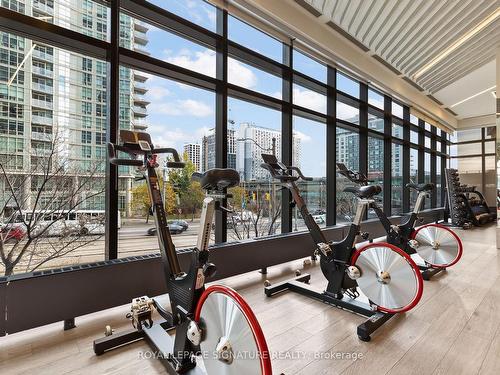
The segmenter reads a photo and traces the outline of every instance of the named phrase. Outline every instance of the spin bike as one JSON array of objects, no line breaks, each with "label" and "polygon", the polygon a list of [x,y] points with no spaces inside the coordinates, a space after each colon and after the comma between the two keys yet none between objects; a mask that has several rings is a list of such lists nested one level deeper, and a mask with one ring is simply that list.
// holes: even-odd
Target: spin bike
[{"label": "spin bike", "polygon": [[[368,208],[373,205],[375,196],[381,192],[381,187],[377,185],[345,188],[346,192],[353,193],[358,199],[356,215],[345,238],[338,242],[329,241],[309,212],[295,181],[309,181],[313,179],[304,176],[299,168],[282,164],[273,155],[263,154],[264,163],[260,165],[270,172],[271,176],[290,190],[294,204],[299,211],[317,247],[322,272],[328,282],[326,290],[322,291],[315,290],[308,285],[310,278],[309,274],[299,275],[293,279],[264,287],[268,297],[287,290],[293,291],[369,318],[357,328],[358,337],[363,341],[369,341],[372,334],[395,314],[412,309],[421,299],[423,288],[423,282],[418,268],[410,256],[394,245],[380,242],[368,244],[357,249],[355,245],[358,235],[366,240],[369,234],[360,232],[362,220]],[[368,299],[368,303],[360,301],[361,297],[358,288]]]},{"label": "spin bike", "polygon": [[[149,133],[120,130],[121,145],[107,144],[111,164],[137,167],[143,174],[147,184],[157,231],[162,261],[170,302],[171,312],[164,308],[158,300],[144,296],[133,299],[128,317],[132,321],[133,329],[114,334],[108,325],[106,336],[94,341],[94,350],[97,355],[141,339],[146,339],[157,357],[163,362],[168,374],[209,374],[213,375],[226,374],[250,375],[257,374],[272,375],[271,364],[267,344],[260,326],[250,307],[235,290],[221,285],[213,285],[205,288],[205,280],[215,274],[216,268],[209,260],[208,244],[215,210],[222,209],[221,200],[227,197],[226,189],[239,184],[239,174],[233,169],[214,169],[193,176],[207,193],[203,205],[197,247],[192,249],[189,269],[185,272],[181,269],[177,253],[169,231],[156,171],[158,166],[157,157],[160,153],[171,155],[174,160],[166,163],[168,168],[179,168],[183,167],[176,150],[171,148],[154,148]],[[130,158],[117,158],[117,151],[127,154]],[[155,311],[162,319],[152,320]],[[198,357],[203,353],[203,367]]]},{"label": "spin bike", "polygon": [[[418,216],[424,207],[425,199],[429,197],[430,193],[434,188],[434,184],[430,183],[417,184],[413,183],[407,183],[406,188],[417,190],[418,194],[414,209],[412,213],[398,225],[393,225],[378,204],[374,203],[370,206],[373,209],[387,233],[386,240],[387,242],[396,246],[410,255],[417,254],[422,258],[425,263],[424,265],[419,265],[424,280],[429,280],[435,275],[458,262],[462,256],[463,248],[462,243],[457,234],[450,229],[437,223],[428,224],[415,228],[416,224],[424,221]],[[336,163],[339,173],[354,183],[361,186],[367,186],[369,182],[368,178],[361,173],[350,170],[342,163]]]}]

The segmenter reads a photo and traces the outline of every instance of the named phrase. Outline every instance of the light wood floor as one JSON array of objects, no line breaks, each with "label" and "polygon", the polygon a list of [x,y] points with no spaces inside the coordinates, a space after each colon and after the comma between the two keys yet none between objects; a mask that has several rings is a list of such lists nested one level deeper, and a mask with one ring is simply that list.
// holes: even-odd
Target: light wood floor
[{"label": "light wood floor", "polygon": [[[464,254],[462,260],[445,274],[425,283],[423,297],[419,305],[409,313],[393,318],[373,336],[369,343],[359,341],[355,332],[356,326],[362,322],[362,318],[293,293],[266,299],[262,289],[262,276],[255,272],[224,280],[225,284],[236,288],[249,302],[260,321],[272,352],[281,353],[282,358],[272,361],[275,374],[417,374],[500,374],[500,256],[495,244],[495,227],[459,232],[464,241]],[[98,357],[94,356],[92,345],[94,339],[102,336],[104,326],[109,323],[118,330],[129,327],[124,317],[129,306],[123,306],[76,319],[77,328],[66,332],[62,331],[62,323],[55,324],[0,338],[0,374],[160,374],[165,372],[157,360],[139,358],[139,352],[149,350],[146,343],[138,342]],[[302,268],[302,261],[297,261],[282,266],[270,268],[268,278],[274,281],[291,277],[295,268]],[[312,356],[290,359],[289,354],[303,352],[310,353],[355,353],[360,359],[316,359]],[[325,282],[317,265],[305,269],[312,274],[312,284],[321,287]],[[33,305],[33,315],[37,311]]]}]

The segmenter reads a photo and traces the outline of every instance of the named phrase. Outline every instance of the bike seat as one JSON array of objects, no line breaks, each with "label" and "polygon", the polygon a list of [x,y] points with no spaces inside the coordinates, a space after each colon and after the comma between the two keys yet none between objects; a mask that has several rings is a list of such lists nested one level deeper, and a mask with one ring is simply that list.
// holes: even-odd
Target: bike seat
[{"label": "bike seat", "polygon": [[366,186],[354,186],[346,187],[343,192],[349,192],[355,194],[357,197],[366,199],[372,197],[381,193],[382,189],[379,185],[370,185]]},{"label": "bike seat", "polygon": [[192,179],[199,182],[200,182],[201,187],[206,190],[221,190],[225,188],[229,188],[239,185],[240,179],[238,172],[236,170],[228,168],[214,168],[202,173],[193,172]]},{"label": "bike seat", "polygon": [[432,191],[434,188],[434,184],[432,183],[421,183],[423,184],[408,183],[406,186],[407,188],[414,189],[420,192],[423,191]]}]

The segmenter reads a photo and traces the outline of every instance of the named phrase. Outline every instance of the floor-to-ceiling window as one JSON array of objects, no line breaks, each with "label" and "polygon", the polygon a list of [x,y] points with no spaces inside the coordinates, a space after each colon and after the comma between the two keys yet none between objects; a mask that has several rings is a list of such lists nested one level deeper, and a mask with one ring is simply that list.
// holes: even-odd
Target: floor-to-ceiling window
[{"label": "floor-to-ceiling window", "polygon": [[[46,268],[158,251],[156,238],[149,235],[151,227],[147,195],[142,181],[135,181],[136,173],[132,168],[120,168],[116,177],[117,191],[110,190],[105,199],[104,184],[106,165],[106,141],[116,140],[120,129],[150,132],[155,145],[176,147],[188,165],[183,171],[167,170],[162,163],[160,168],[165,204],[172,226],[179,220],[187,221],[188,229],[174,235],[174,243],[181,248],[195,245],[203,191],[188,179],[193,170],[203,172],[214,167],[231,167],[240,173],[240,184],[229,201],[234,214],[218,215],[213,242],[232,241],[305,230],[303,218],[282,199],[281,186],[271,179],[260,166],[262,153],[273,153],[286,164],[300,167],[314,181],[298,184],[315,219],[322,226],[351,221],[356,207],[356,197],[343,191],[351,182],[335,173],[335,162],[341,162],[384,188],[378,197],[393,214],[401,214],[414,200],[414,195],[405,195],[406,182],[432,179],[434,170],[438,181],[447,154],[439,146],[443,143],[433,126],[410,113],[409,107],[307,48],[307,41],[291,40],[269,29],[258,28],[259,21],[250,17],[240,18],[201,0],[186,2],[156,0],[137,4],[132,10],[126,1],[120,11],[101,1],[79,0],[46,2],[9,0],[1,3],[2,7],[52,24],[57,28],[70,29],[82,34],[79,43],[72,43],[43,28],[29,38],[1,30],[0,54],[0,162],[11,178],[21,179],[31,174],[29,181],[17,181],[13,184],[15,193],[30,198],[41,190],[40,201],[53,207],[55,203],[38,175],[30,168],[48,155],[56,140],[62,143],[57,152],[86,172],[96,168],[78,206],[93,211],[87,219],[104,226],[104,217],[119,217],[118,239],[110,241],[106,250],[103,236],[79,230],[77,246],[39,263],[18,265],[14,273]],[[8,183],[4,177],[0,182],[3,194],[4,214],[38,209],[31,198],[16,206],[8,196]],[[44,221],[62,223],[72,220],[46,215],[47,208],[42,208]],[[114,12],[118,12],[118,30],[113,31],[111,26]],[[490,154],[483,159],[487,171],[493,164]],[[39,243],[48,246],[55,238],[40,237]],[[119,61],[110,59],[118,45]],[[74,180],[82,183],[86,179],[73,173]],[[117,32],[120,40],[112,40],[111,32]],[[115,202],[118,212],[107,212]],[[485,150],[494,143],[484,139]]]}]

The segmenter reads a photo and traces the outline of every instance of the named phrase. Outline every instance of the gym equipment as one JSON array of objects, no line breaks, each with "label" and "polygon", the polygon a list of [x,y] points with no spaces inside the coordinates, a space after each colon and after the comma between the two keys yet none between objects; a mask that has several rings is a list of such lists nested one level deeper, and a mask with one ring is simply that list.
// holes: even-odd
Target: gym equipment
[{"label": "gym equipment", "polygon": [[[179,168],[183,167],[176,150],[171,148],[154,148],[148,133],[120,130],[121,145],[107,144],[111,164],[138,167],[146,179],[156,225],[163,268],[169,294],[171,311],[167,311],[158,300],[144,296],[134,299],[127,317],[132,321],[133,329],[115,335],[110,327],[106,328],[106,337],[94,341],[94,350],[97,355],[141,339],[146,339],[154,351],[154,355],[162,361],[169,374],[239,374],[260,374],[271,375],[271,365],[267,345],[260,326],[250,307],[236,291],[220,285],[213,285],[205,288],[205,280],[215,274],[216,268],[209,260],[208,244],[210,237],[212,219],[216,209],[224,209],[219,201],[227,197],[226,189],[239,184],[239,174],[233,169],[213,169],[201,174],[192,175],[206,191],[201,218],[197,247],[191,250],[191,263],[187,272],[183,272],[169,231],[156,172],[158,154],[170,154],[174,160],[166,163],[168,168]],[[117,158],[116,151],[126,153],[131,159]],[[162,318],[154,322],[152,315],[155,310]],[[199,365],[201,353],[203,358],[203,366]],[[175,336],[170,335],[175,331]]]},{"label": "gym equipment", "polygon": [[[371,206],[387,233],[386,240],[387,242],[396,246],[410,255],[417,254],[424,260],[425,265],[419,265],[424,280],[429,280],[433,276],[458,262],[462,256],[463,248],[462,243],[457,234],[450,229],[437,223],[427,224],[415,229],[416,223],[422,223],[423,220],[418,216],[424,205],[425,199],[429,197],[430,192],[434,189],[434,184],[429,183],[425,184],[421,184],[407,183],[406,188],[417,190],[418,194],[413,212],[398,225],[392,224],[379,205],[375,201]],[[340,174],[348,179],[352,182],[361,186],[367,186],[369,182],[368,178],[363,174],[350,170],[342,163],[337,163],[337,167]]]},{"label": "gym equipment", "polygon": [[[304,181],[311,181],[312,179],[304,176],[299,168],[282,164],[272,155],[262,154],[264,162],[261,166],[270,172],[271,176],[282,183],[291,193],[294,204],[300,213],[317,247],[316,252],[319,256],[321,269],[328,283],[325,291],[318,291],[306,284],[310,281],[310,274],[304,274],[287,281],[265,286],[265,293],[269,297],[286,290],[290,290],[369,318],[357,328],[358,337],[364,341],[369,341],[371,334],[396,313],[408,311],[418,303],[422,294],[423,282],[418,268],[409,255],[395,246],[387,243],[371,243],[356,249],[355,244],[358,235],[367,240],[369,234],[360,232],[360,224],[367,210],[374,202],[373,197],[382,191],[378,185],[345,188],[345,191],[355,194],[358,199],[358,205],[354,221],[350,226],[347,236],[339,242],[329,242],[309,212],[295,182],[300,179]],[[368,298],[368,303],[360,301],[362,298],[357,288]]]},{"label": "gym equipment", "polygon": [[453,226],[461,227],[468,230],[472,225],[477,226],[481,226],[496,220],[496,212],[492,212],[482,194],[476,190],[476,186],[472,186],[460,184],[460,178],[457,170],[450,168],[445,169],[446,185],[446,190],[445,209],[446,219],[451,218]]}]

